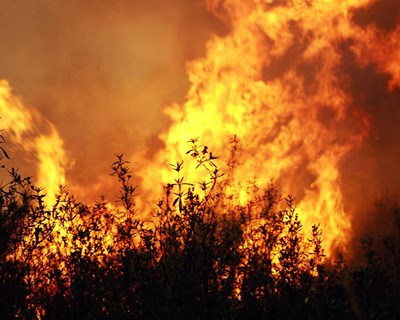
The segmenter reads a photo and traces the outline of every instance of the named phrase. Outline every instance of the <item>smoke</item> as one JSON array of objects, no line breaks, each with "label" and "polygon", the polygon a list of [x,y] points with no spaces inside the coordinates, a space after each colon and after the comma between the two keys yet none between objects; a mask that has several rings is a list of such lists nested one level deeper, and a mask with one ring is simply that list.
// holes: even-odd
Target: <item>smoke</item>
[{"label": "smoke", "polygon": [[[393,64],[398,66],[392,72],[382,69],[380,58],[372,59],[365,64],[360,64],[350,50],[352,43],[348,41],[343,44],[342,73],[348,75],[347,86],[356,103],[364,109],[370,117],[371,128],[370,133],[361,147],[348,154],[342,168],[344,199],[348,208],[356,213],[353,218],[354,231],[357,236],[374,235],[385,233],[394,226],[393,211],[388,208],[400,194],[400,134],[400,83],[395,71],[400,65],[400,58],[397,44],[393,49]],[[363,29],[373,29],[383,41],[377,45],[372,43],[361,53],[364,57],[384,55],[391,49],[391,40],[399,44],[400,18],[400,8],[396,0],[380,0],[353,12],[353,21]],[[386,207],[383,211],[382,206]]]},{"label": "smoke", "polygon": [[[150,154],[162,145],[156,137],[168,124],[168,119],[163,114],[162,109],[166,104],[183,101],[189,85],[185,71],[185,62],[203,54],[205,42],[211,31],[219,32],[219,24],[206,10],[201,1],[170,0],[164,1],[151,0],[147,1],[66,1],[56,0],[30,1],[18,0],[14,1],[0,0],[0,78],[7,79],[17,94],[23,97],[26,105],[37,109],[57,127],[75,164],[68,174],[70,185],[79,185],[91,188],[108,176],[114,153],[123,152],[130,155],[147,146]],[[33,170],[27,170],[27,174],[32,174]]]}]

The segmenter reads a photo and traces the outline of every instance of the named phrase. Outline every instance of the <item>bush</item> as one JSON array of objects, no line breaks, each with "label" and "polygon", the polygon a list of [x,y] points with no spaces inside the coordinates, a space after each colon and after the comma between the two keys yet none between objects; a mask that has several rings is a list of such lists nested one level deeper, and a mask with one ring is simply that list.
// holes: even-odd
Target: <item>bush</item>
[{"label": "bush", "polygon": [[[209,179],[198,186],[185,181],[181,175],[183,161],[172,166],[177,176],[174,182],[164,187],[164,200],[159,200],[153,223],[140,219],[135,206],[135,192],[127,162],[119,154],[111,169],[120,183],[120,208],[115,208],[104,199],[92,205],[81,204],[64,188],[60,189],[55,206],[47,208],[42,190],[32,185],[30,178],[22,178],[16,170],[7,171],[10,178],[0,189],[0,303],[2,318],[83,319],[282,319],[399,319],[399,233],[382,238],[383,250],[375,250],[375,240],[367,237],[361,241],[366,260],[365,264],[350,267],[340,254],[335,261],[325,260],[322,244],[322,234],[318,224],[303,232],[292,197],[283,198],[273,184],[261,191],[254,185],[251,200],[246,206],[233,205],[226,191],[230,173],[225,180],[216,163],[216,157],[205,147],[193,140],[188,154],[198,163],[198,169],[207,172]],[[400,231],[400,208],[394,209],[394,218]]]}]

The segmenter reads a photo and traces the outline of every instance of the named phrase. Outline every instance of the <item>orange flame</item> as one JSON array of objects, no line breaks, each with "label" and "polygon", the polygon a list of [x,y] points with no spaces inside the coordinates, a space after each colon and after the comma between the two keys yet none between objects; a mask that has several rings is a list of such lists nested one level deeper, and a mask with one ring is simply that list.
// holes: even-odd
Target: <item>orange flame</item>
[{"label": "orange flame", "polygon": [[[344,55],[341,47],[350,43],[349,50],[359,64],[376,63],[381,71],[391,75],[390,90],[399,85],[399,52],[398,43],[400,27],[384,36],[373,26],[361,27],[352,20],[354,11],[370,5],[375,1],[357,0],[283,1],[280,5],[275,1],[216,1],[207,1],[207,7],[229,24],[230,34],[223,36],[214,36],[207,44],[207,56],[187,64],[191,86],[185,104],[168,106],[165,111],[173,122],[170,128],[160,136],[166,147],[154,156],[153,162],[146,164],[139,174],[143,177],[143,188],[150,190],[157,181],[169,182],[174,181],[168,163],[173,159],[183,159],[187,140],[197,137],[223,159],[230,158],[227,143],[232,136],[237,135],[241,145],[238,156],[239,165],[234,172],[234,180],[237,184],[257,177],[259,186],[264,187],[274,178],[284,193],[292,193],[296,197],[301,220],[306,230],[310,230],[312,224],[321,223],[324,234],[325,248],[327,255],[339,247],[343,248],[351,237],[351,212],[346,211],[341,188],[341,163],[349,152],[360,146],[369,132],[371,118],[362,108],[361,103],[346,90],[350,80],[342,71]],[[201,177],[194,174],[189,166],[183,175],[191,182],[202,181]],[[367,49],[370,42],[380,45],[386,49],[377,52]],[[242,191],[242,205],[248,200]]]},{"label": "orange flame", "polygon": [[68,162],[68,158],[64,149],[64,143],[53,124],[44,119],[35,109],[28,109],[19,97],[13,94],[10,86],[5,80],[0,80],[0,113],[2,116],[1,127],[6,130],[6,134],[30,156],[34,157],[33,161],[37,164],[36,181],[38,186],[43,187],[46,194],[46,204],[51,205],[55,204],[56,194],[60,186],[66,183],[65,176],[65,172]]}]

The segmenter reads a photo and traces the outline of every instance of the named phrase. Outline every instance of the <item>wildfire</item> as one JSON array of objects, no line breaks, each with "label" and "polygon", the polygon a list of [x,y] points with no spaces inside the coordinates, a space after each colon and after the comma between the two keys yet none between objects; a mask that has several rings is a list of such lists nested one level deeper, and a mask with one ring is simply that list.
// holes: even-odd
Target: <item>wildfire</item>
[{"label": "wildfire", "polygon": [[[188,62],[187,70],[190,86],[185,103],[164,106],[171,123],[160,135],[159,151],[150,154],[158,145],[132,152],[135,165],[131,173],[123,156],[118,154],[112,169],[120,185],[120,204],[113,204],[101,196],[101,201],[87,205],[68,193],[66,173],[71,161],[57,128],[34,108],[30,108],[14,93],[6,80],[0,80],[0,128],[5,130],[5,138],[22,150],[27,162],[35,164],[34,185],[28,179],[17,179],[5,185],[4,212],[10,215],[10,248],[4,255],[7,262],[23,269],[23,279],[29,291],[26,301],[35,301],[35,295],[40,292],[39,302],[52,295],[50,307],[59,297],[77,299],[87,283],[101,278],[102,289],[108,296],[108,280],[123,279],[114,286],[125,290],[129,297],[138,293],[138,305],[147,295],[147,287],[157,288],[149,279],[158,274],[155,284],[175,283],[202,284],[193,293],[208,303],[210,294],[232,290],[229,300],[246,304],[285,292],[286,288],[301,288],[303,275],[309,274],[305,304],[313,300],[313,282],[330,278],[323,268],[326,256],[331,262],[339,251],[346,253],[347,246],[359,230],[355,227],[356,206],[346,202],[354,194],[362,200],[372,194],[370,190],[359,196],[354,186],[370,177],[362,172],[355,183],[347,185],[357,149],[363,155],[377,151],[368,145],[378,130],[378,122],[370,108],[370,97],[349,69],[357,69],[358,76],[371,69],[374,77],[386,79],[386,87],[379,91],[397,99],[400,85],[400,20],[386,30],[374,22],[360,22],[356,16],[384,0],[205,0],[205,7],[227,26],[223,35],[212,35],[207,43],[204,57]],[[70,186],[82,199],[95,190],[103,193],[109,180],[100,175],[92,187]],[[168,271],[180,272],[193,263],[194,277],[205,283],[175,276]],[[271,283],[257,284],[251,272],[271,275]],[[38,318],[48,315],[47,301],[34,307]],[[381,159],[374,155],[357,168],[360,172]],[[86,50],[73,45],[74,58]],[[168,286],[164,293],[172,296],[165,300],[177,301]],[[139,178],[138,195],[130,179]],[[117,294],[121,306],[132,301]],[[36,186],[43,187],[46,196],[42,198]],[[379,168],[371,168],[375,176],[379,175]],[[155,209],[159,214],[146,219]],[[125,312],[135,312],[132,304]],[[108,297],[101,297],[105,307]]]},{"label": "wildfire", "polygon": [[[399,85],[398,50],[399,27],[385,36],[373,26],[362,28],[353,22],[352,16],[356,9],[364,8],[375,3],[369,0],[319,1],[284,1],[279,4],[275,1],[217,1],[205,1],[208,8],[229,25],[230,33],[224,36],[214,36],[207,44],[207,53],[205,57],[188,63],[188,72],[191,85],[185,104],[168,106],[165,110],[173,122],[169,129],[160,136],[166,147],[154,156],[154,161],[147,164],[141,172],[145,184],[140,187],[150,190],[156,181],[173,182],[173,173],[167,164],[173,159],[184,159],[184,154],[188,149],[186,141],[194,137],[200,137],[201,143],[208,146],[222,159],[229,159],[228,141],[235,135],[240,142],[237,158],[239,163],[234,172],[233,183],[246,182],[257,176],[258,187],[264,187],[274,178],[284,193],[294,194],[304,229],[309,231],[313,223],[321,223],[326,253],[344,246],[351,236],[351,212],[346,211],[341,190],[341,162],[348,153],[358,147],[369,133],[370,117],[362,108],[361,102],[347,92],[348,84],[351,80],[343,69],[343,47],[349,45],[348,49],[359,64],[376,63],[379,69],[391,75],[390,89]],[[194,182],[204,180],[188,164],[183,175],[186,181]],[[381,44],[385,49],[377,51],[367,50],[371,42]],[[242,204],[248,201],[244,192],[239,197]]]},{"label": "wildfire", "polygon": [[[346,59],[350,57],[360,66],[373,64],[379,72],[389,75],[388,91],[400,88],[400,50],[398,46],[400,27],[384,32],[372,24],[362,26],[354,22],[354,12],[375,4],[375,0],[317,0],[313,1],[237,0],[206,0],[206,7],[228,26],[229,32],[223,36],[214,35],[207,43],[204,57],[188,63],[187,68],[191,86],[184,104],[166,106],[165,111],[173,124],[159,136],[166,146],[152,157],[151,162],[146,158],[137,173],[141,178],[141,195],[148,193],[155,201],[154,186],[170,183],[174,178],[169,162],[184,160],[188,139],[199,137],[202,145],[209,146],[215,155],[228,161],[230,154],[229,140],[234,136],[239,140],[239,147],[236,153],[237,164],[230,178],[232,193],[236,191],[238,203],[245,205],[250,201],[245,184],[256,178],[258,188],[265,188],[273,178],[283,193],[295,195],[304,229],[309,230],[313,224],[320,223],[324,233],[324,244],[328,254],[333,250],[346,244],[351,236],[351,215],[343,201],[341,165],[347,154],[362,144],[370,129],[370,117],[357,97],[348,92],[350,77],[345,71]],[[24,106],[20,98],[12,94],[9,84],[5,81],[0,81],[0,112],[3,116],[2,126],[17,144],[34,157],[37,164],[36,181],[46,190],[48,203],[53,205],[58,187],[66,184],[65,171],[69,161],[62,140],[54,126],[37,112]],[[194,183],[204,181],[204,175],[195,170],[195,160],[192,164],[185,162],[182,175],[186,181]],[[371,43],[380,50],[370,50]],[[137,153],[133,158],[135,163],[139,162]]]}]

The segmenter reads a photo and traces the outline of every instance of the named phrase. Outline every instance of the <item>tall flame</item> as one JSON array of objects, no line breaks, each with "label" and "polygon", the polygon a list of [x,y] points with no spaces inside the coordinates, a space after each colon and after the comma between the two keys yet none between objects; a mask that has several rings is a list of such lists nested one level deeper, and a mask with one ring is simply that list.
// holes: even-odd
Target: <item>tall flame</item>
[{"label": "tall flame", "polygon": [[[376,63],[379,69],[391,75],[390,89],[399,86],[399,52],[398,45],[400,27],[384,36],[373,24],[362,28],[353,21],[353,12],[375,2],[367,0],[271,1],[248,0],[206,1],[208,8],[229,25],[230,33],[223,36],[214,36],[207,44],[207,57],[188,63],[188,72],[191,85],[185,104],[168,106],[165,110],[174,124],[159,137],[166,145],[140,173],[143,178],[145,188],[151,189],[156,181],[172,181],[169,163],[174,159],[181,160],[188,148],[186,141],[199,136],[203,144],[209,146],[219,157],[227,159],[229,155],[228,141],[234,134],[238,137],[241,146],[238,157],[239,165],[235,170],[234,180],[244,182],[256,177],[260,186],[265,186],[274,178],[283,192],[295,194],[298,204],[298,210],[305,229],[310,230],[311,224],[320,223],[324,231],[324,241],[328,254],[339,247],[345,245],[351,236],[351,212],[346,211],[341,185],[341,164],[349,152],[360,146],[369,132],[370,117],[357,99],[348,92],[350,76],[342,71],[346,57],[344,53],[346,48],[359,64]],[[380,43],[387,42],[384,50],[377,52],[368,51],[368,42]],[[202,181],[201,177],[196,177],[189,168],[183,175],[190,181]]]},{"label": "tall flame", "polygon": [[36,163],[37,169],[35,179],[38,186],[43,187],[46,194],[46,203],[50,205],[54,205],[56,194],[60,186],[64,186],[66,182],[65,177],[65,169],[68,163],[67,157],[63,142],[54,125],[49,122],[45,119],[34,109],[29,109],[25,106],[20,98],[12,93],[12,90],[7,81],[0,80],[0,113],[2,117],[1,124],[2,129],[6,129],[6,135],[10,137],[14,143],[21,147],[32,159],[28,159]]}]

